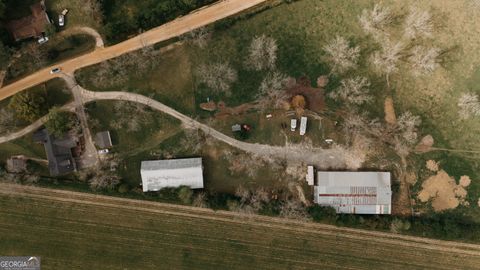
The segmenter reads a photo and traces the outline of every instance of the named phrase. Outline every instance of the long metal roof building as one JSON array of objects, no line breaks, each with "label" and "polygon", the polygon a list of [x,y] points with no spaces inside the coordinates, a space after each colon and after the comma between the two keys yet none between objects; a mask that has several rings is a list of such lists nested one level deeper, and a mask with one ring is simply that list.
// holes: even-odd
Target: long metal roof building
[{"label": "long metal roof building", "polygon": [[170,187],[188,186],[193,189],[203,188],[203,173],[202,158],[189,158],[187,159],[155,160],[153,161],[142,161],[141,166],[141,173],[143,192],[152,191],[157,191],[163,188]]},{"label": "long metal roof building", "polygon": [[333,207],[337,213],[364,214],[391,214],[391,177],[389,172],[339,172],[319,171],[317,175],[317,184],[314,188],[314,202],[320,205]]}]

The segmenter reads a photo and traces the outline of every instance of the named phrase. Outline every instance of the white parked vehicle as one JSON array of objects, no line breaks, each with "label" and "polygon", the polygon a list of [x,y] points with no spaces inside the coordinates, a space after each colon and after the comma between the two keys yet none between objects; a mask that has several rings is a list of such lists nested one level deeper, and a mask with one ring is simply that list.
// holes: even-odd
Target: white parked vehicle
[{"label": "white parked vehicle", "polygon": [[51,70],[50,73],[50,74],[54,74],[59,73],[61,72],[61,68],[55,68]]},{"label": "white parked vehicle", "polygon": [[49,39],[48,37],[42,36],[42,37],[38,39],[38,44],[42,44],[47,42]]},{"label": "white parked vehicle", "polygon": [[291,131],[295,131],[297,126],[297,119],[291,119]]},{"label": "white parked vehicle", "polygon": [[65,25],[65,17],[62,13],[61,15],[60,13],[58,21],[59,22],[59,26],[62,27]]},{"label": "white parked vehicle", "polygon": [[109,153],[109,150],[107,149],[102,149],[97,152],[100,154],[105,154]]},{"label": "white parked vehicle", "polygon": [[307,126],[307,117],[301,117],[300,126],[300,135],[305,135]]}]

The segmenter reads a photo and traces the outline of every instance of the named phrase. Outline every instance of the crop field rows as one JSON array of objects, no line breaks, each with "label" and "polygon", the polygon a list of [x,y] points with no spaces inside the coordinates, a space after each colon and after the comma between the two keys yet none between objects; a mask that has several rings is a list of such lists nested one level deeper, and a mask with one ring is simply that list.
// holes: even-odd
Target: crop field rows
[{"label": "crop field rows", "polygon": [[318,224],[304,224],[266,217],[241,217],[234,213],[195,208],[56,190],[2,184],[0,188],[0,253],[7,255],[37,255],[42,257],[44,269],[63,269],[67,263],[69,269],[234,269],[253,267],[257,269],[307,269],[323,267],[333,268],[370,269],[374,266],[378,268],[431,268],[452,269],[462,265],[463,269],[477,267],[480,259],[480,246],[446,242],[357,230],[337,228]]}]

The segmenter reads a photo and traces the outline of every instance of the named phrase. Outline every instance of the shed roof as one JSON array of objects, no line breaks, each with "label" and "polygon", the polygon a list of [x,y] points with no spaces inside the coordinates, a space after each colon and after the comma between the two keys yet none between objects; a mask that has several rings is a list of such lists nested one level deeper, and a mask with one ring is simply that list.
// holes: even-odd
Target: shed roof
[{"label": "shed roof", "polygon": [[141,168],[141,174],[143,190],[144,192],[151,191],[157,191],[163,188],[170,187],[188,186],[193,189],[203,188],[203,175],[202,158],[188,158],[186,159],[156,160],[150,161],[142,161]]},{"label": "shed roof", "polygon": [[338,213],[373,214],[391,214],[391,197],[392,193],[390,183],[390,172],[332,172],[320,171],[317,175],[317,184],[314,189],[314,202],[321,205],[334,207]]},{"label": "shed roof", "polygon": [[109,148],[113,146],[111,138],[110,133],[109,131],[101,131],[103,132],[98,132],[95,137],[95,143],[101,148]]}]

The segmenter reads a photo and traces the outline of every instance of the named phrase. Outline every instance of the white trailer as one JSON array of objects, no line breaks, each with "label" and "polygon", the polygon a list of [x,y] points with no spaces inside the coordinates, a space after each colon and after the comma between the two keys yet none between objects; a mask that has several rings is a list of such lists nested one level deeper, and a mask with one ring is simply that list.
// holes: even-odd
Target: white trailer
[{"label": "white trailer", "polygon": [[300,126],[300,135],[305,135],[307,126],[307,117],[301,117]]},{"label": "white trailer", "polygon": [[314,167],[312,166],[307,166],[307,171],[306,180],[309,186],[313,186],[314,184]]}]

